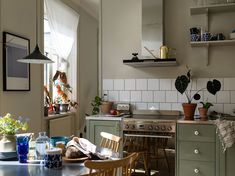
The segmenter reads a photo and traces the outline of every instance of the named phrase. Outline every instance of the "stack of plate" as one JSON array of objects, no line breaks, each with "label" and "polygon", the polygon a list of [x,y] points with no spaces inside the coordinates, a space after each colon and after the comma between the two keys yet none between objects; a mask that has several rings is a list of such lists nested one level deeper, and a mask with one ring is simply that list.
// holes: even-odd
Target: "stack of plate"
[{"label": "stack of plate", "polygon": [[0,160],[13,160],[17,159],[17,152],[15,151],[13,152],[0,152]]}]

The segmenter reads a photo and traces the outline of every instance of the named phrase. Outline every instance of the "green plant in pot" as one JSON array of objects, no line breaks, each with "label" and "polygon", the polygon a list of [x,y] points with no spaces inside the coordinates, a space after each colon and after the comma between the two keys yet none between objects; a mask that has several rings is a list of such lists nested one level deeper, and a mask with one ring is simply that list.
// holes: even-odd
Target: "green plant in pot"
[{"label": "green plant in pot", "polygon": [[207,114],[208,110],[212,105],[213,107],[213,104],[209,102],[200,102],[202,105],[203,106],[198,108],[200,117],[202,120],[207,120]]},{"label": "green plant in pot", "polygon": [[102,98],[98,96],[95,96],[94,101],[93,99],[91,104],[93,108],[92,111],[92,115],[96,115],[99,114],[100,110],[100,108],[99,108],[102,103]]},{"label": "green plant in pot", "polygon": [[0,134],[2,135],[2,139],[0,141],[0,152],[12,152],[16,151],[16,138],[15,136],[18,131],[23,130],[21,131],[26,131],[28,128],[28,123],[26,122],[22,122],[22,120],[20,119],[16,119],[12,118],[11,114],[7,113],[4,117],[0,117]]},{"label": "green plant in pot", "polygon": [[175,87],[177,90],[179,92],[186,95],[188,102],[182,104],[184,112],[185,120],[194,120],[195,109],[196,109],[197,104],[192,102],[194,101],[192,100],[199,100],[201,97],[199,93],[201,91],[205,89],[207,89],[208,92],[214,95],[221,89],[221,82],[215,79],[207,82],[207,87],[199,90],[194,94],[192,94],[192,85],[191,83],[191,88],[189,91],[188,88],[189,86],[192,81],[191,72],[191,71],[189,68],[188,71],[186,75],[182,75],[177,77],[175,81]]}]

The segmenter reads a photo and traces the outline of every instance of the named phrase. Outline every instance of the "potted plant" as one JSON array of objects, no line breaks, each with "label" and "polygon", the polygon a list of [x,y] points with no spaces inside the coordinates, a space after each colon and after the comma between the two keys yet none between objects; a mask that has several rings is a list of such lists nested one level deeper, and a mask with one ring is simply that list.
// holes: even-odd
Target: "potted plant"
[{"label": "potted plant", "polygon": [[22,120],[18,119],[19,120],[12,118],[11,114],[7,113],[4,117],[0,117],[0,134],[2,135],[2,139],[0,141],[0,152],[15,152],[16,150],[16,139],[15,134],[20,130],[26,131],[28,128],[28,123],[26,122],[22,122]]},{"label": "potted plant", "polygon": [[106,96],[108,95],[104,94],[104,96],[104,97],[102,97],[102,98],[98,96],[95,97],[91,104],[93,108],[92,113],[92,115],[97,115],[98,113],[99,115],[100,109],[102,113],[106,114],[110,113],[111,108],[112,109],[113,104],[114,103],[103,99],[107,99],[105,98],[104,98]]},{"label": "potted plant", "polygon": [[[57,113],[62,112],[67,112],[69,107],[70,101],[68,96],[68,92],[72,93],[72,89],[70,85],[69,85],[67,81],[67,77],[65,72],[62,72],[57,70],[57,71],[53,77],[53,79],[52,80],[57,90],[57,95],[54,101],[55,103],[55,108],[56,106]],[[76,101],[75,103],[74,101],[73,104],[77,105]]]},{"label": "potted plant", "polygon": [[188,91],[188,87],[192,81],[191,75],[191,71],[189,68],[188,71],[186,75],[182,75],[177,77],[175,81],[175,86],[178,92],[179,92],[186,95],[188,102],[182,104],[185,118],[185,120],[194,120],[195,109],[196,109],[197,104],[192,102],[194,100],[199,100],[201,97],[199,93],[201,91],[205,89],[207,89],[209,93],[213,94],[214,95],[220,90],[221,86],[221,82],[215,79],[207,82],[207,87],[199,90],[194,94],[192,94],[192,83],[191,85],[191,89],[189,90]]},{"label": "potted plant", "polygon": [[208,110],[212,105],[213,107],[213,104],[209,102],[200,102],[203,106],[198,108],[200,117],[202,120],[207,120],[207,114]]},{"label": "potted plant", "polygon": [[92,115],[96,115],[99,114],[100,110],[99,108],[102,103],[100,102],[102,102],[102,98],[98,96],[95,96],[94,101],[93,99],[91,104],[93,108],[92,111]]}]

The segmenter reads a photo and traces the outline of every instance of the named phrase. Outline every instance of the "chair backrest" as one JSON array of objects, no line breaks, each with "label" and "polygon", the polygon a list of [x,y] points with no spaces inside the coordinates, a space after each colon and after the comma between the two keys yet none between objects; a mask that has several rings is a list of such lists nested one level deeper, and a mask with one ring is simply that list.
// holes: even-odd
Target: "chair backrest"
[{"label": "chair backrest", "polygon": [[115,152],[118,152],[120,146],[121,138],[121,137],[108,133],[104,132],[101,132],[100,134],[102,138],[101,137],[101,141],[100,146],[106,148],[110,149]]},{"label": "chair backrest", "polygon": [[122,171],[122,176],[131,176],[131,171],[133,167],[134,163],[138,156],[138,154],[136,153],[132,153],[132,154],[122,159],[116,160],[93,160],[95,161],[89,160],[85,161],[84,164],[86,167],[90,169],[90,174],[89,172],[88,176],[117,176],[118,170],[119,168],[121,173]]}]

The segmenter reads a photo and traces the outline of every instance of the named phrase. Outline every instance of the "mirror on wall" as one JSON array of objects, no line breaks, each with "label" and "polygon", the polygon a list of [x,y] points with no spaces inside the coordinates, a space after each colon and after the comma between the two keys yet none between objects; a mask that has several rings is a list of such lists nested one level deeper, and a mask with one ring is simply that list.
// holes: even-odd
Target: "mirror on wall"
[{"label": "mirror on wall", "polygon": [[142,56],[147,59],[148,58],[153,58],[153,57],[147,50],[147,49],[151,51],[155,56],[159,58],[159,49],[163,44],[163,0],[142,0]]}]

